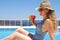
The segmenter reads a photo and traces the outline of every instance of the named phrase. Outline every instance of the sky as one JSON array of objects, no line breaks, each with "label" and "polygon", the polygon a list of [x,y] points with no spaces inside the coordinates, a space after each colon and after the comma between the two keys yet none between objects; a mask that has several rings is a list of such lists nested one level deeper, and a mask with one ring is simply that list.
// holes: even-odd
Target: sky
[{"label": "sky", "polygon": [[[36,17],[36,19],[42,19],[42,16],[39,15],[39,13],[35,8],[39,7],[42,0],[0,0],[0,21],[1,19],[10,20],[24,20],[29,19],[29,15],[34,14]],[[57,19],[60,19],[60,0],[47,0],[51,2],[51,9],[52,7],[55,11],[55,13],[57,17]]]}]

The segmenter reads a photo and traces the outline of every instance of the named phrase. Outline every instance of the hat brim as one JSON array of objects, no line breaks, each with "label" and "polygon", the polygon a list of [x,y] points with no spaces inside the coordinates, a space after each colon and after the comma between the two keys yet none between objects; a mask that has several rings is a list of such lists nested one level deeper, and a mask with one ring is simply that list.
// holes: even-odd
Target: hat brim
[{"label": "hat brim", "polygon": [[[50,10],[54,11],[54,9],[46,7],[43,7],[49,9]],[[37,7],[36,10],[38,10],[42,8],[42,7]]]}]

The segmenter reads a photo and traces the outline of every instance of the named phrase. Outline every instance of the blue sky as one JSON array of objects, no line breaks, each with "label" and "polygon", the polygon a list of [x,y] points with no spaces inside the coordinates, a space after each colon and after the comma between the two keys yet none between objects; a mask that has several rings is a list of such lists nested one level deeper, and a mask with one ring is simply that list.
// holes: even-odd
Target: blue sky
[{"label": "blue sky", "polygon": [[[43,0],[0,0],[0,19],[12,19],[16,20],[14,19],[18,20],[17,19],[21,20],[25,19],[29,19],[29,15],[32,14],[36,15],[36,19],[41,19],[43,18],[39,15],[38,11],[35,10],[35,8],[40,6],[40,2]],[[54,10],[55,8],[55,12],[58,20],[59,18],[60,20],[60,2],[59,4],[60,0],[47,0],[51,2],[51,6]]]}]

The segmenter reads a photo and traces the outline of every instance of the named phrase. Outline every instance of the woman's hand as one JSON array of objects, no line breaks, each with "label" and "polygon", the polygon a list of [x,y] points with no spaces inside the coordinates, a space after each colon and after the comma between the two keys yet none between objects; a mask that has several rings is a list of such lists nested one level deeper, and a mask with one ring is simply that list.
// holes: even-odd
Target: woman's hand
[{"label": "woman's hand", "polygon": [[35,21],[36,16],[35,15],[31,15],[30,14],[29,19],[32,23],[32,24],[36,26],[37,25]]}]

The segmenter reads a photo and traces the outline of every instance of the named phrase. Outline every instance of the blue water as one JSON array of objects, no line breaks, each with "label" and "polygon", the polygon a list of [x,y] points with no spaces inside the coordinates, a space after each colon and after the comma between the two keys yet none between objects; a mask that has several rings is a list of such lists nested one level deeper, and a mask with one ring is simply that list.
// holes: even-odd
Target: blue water
[{"label": "blue water", "polygon": [[[4,38],[12,34],[16,29],[14,28],[8,28],[10,29],[6,28],[0,28],[0,40],[3,38]],[[54,34],[55,40],[60,40],[60,29],[58,29],[58,34]],[[33,34],[35,33],[35,29],[33,28],[27,28],[29,29],[26,28],[24,29]],[[44,39],[45,40],[50,40],[50,38],[48,34],[47,33]]]}]

